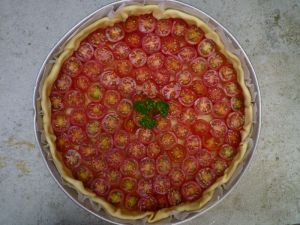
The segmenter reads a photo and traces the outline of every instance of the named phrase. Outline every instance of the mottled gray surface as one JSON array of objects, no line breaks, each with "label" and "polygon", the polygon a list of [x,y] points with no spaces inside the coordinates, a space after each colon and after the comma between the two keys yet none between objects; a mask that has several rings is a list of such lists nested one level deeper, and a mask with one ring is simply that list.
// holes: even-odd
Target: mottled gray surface
[{"label": "mottled gray surface", "polygon": [[[261,138],[254,161],[237,187],[227,199],[206,214],[188,223],[192,225],[205,224],[259,225],[292,224],[300,223],[300,140],[300,15],[300,1],[262,0],[247,1],[221,0],[184,1],[198,7],[214,17],[233,33],[247,52],[256,70],[260,84],[263,104],[263,120]],[[0,225],[33,225],[37,224],[50,225],[54,224],[63,225],[106,224],[75,205],[57,186],[44,165],[34,139],[33,124],[32,94],[37,73],[44,59],[54,44],[74,25],[88,14],[111,1],[102,1],[60,0],[46,1],[0,0],[0,125]]]}]

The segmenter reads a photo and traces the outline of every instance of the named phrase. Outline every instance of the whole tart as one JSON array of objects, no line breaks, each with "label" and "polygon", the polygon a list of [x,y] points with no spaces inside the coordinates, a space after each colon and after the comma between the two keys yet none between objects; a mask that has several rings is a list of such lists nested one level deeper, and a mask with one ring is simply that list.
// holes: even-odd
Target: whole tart
[{"label": "whole tart", "polygon": [[152,223],[170,216],[175,211],[191,211],[200,209],[211,199],[216,188],[228,181],[241,161],[247,149],[247,138],[250,134],[252,121],[252,109],[250,93],[244,82],[244,73],[239,59],[225,48],[218,34],[200,19],[177,10],[170,9],[162,10],[156,5],[143,6],[133,5],[124,7],[116,12],[113,18],[106,17],[96,21],[82,30],[70,40],[54,64],[43,85],[42,96],[43,121],[45,134],[55,165],[65,181],[80,193],[102,206],[107,213],[117,218],[134,220],[146,217],[148,222]]}]

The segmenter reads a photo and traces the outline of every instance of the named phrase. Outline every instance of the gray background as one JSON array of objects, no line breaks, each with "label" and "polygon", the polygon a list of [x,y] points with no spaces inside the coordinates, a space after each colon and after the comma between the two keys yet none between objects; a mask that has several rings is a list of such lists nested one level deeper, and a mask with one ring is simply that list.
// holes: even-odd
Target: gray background
[{"label": "gray background", "polygon": [[[217,0],[185,1],[200,8],[218,20],[235,35],[248,54],[256,70],[261,89],[263,108],[263,120],[261,137],[257,153],[251,166],[234,191],[220,204],[206,214],[186,224],[231,224],[236,225],[273,224],[291,224],[300,223],[300,140],[300,10],[300,1],[282,0],[275,1],[269,0],[240,1],[234,0],[221,1]],[[90,13],[111,1],[54,0],[50,1],[25,0],[0,0],[0,151],[0,225],[32,225],[39,224],[48,225],[53,224],[62,225],[107,224],[74,205],[58,187],[46,169],[34,139],[32,97],[35,79],[43,60],[56,42],[74,25]]]}]

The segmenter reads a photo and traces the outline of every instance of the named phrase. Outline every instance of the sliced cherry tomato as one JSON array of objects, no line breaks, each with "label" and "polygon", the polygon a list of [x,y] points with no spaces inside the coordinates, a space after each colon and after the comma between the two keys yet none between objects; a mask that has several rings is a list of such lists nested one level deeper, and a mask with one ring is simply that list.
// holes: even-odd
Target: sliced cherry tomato
[{"label": "sliced cherry tomato", "polygon": [[210,102],[209,98],[205,97],[202,97],[198,98],[195,102],[194,107],[195,111],[202,115],[205,115],[211,113],[212,109],[213,106],[211,100]]},{"label": "sliced cherry tomato", "polygon": [[143,117],[143,115],[135,111],[133,111],[133,120],[135,124],[137,127],[141,127],[140,123],[139,122]]},{"label": "sliced cherry tomato", "polygon": [[171,33],[172,25],[172,20],[170,19],[161,19],[157,21],[157,23],[155,31],[156,34],[163,37],[167,36]]},{"label": "sliced cherry tomato", "polygon": [[52,114],[52,127],[55,132],[62,132],[67,131],[70,125],[69,118],[64,114],[66,113],[59,112]]},{"label": "sliced cherry tomato", "polygon": [[84,100],[84,96],[81,91],[76,90],[72,90],[68,92],[67,92],[64,97],[64,102],[66,106],[73,107],[80,107],[84,104],[85,98]]},{"label": "sliced cherry tomato", "polygon": [[189,181],[185,183],[184,183],[181,188],[181,192],[184,199],[190,201],[198,199],[201,196],[202,190],[198,184],[194,181]]},{"label": "sliced cherry tomato", "polygon": [[126,159],[122,164],[120,168],[121,173],[125,176],[133,176],[133,177],[137,175],[139,166],[138,167],[138,163],[135,159],[129,158],[130,159]]},{"label": "sliced cherry tomato", "polygon": [[128,17],[126,21],[124,23],[123,28],[124,26],[124,31],[128,33],[135,31],[138,29],[138,17],[136,16],[132,16]]},{"label": "sliced cherry tomato", "polygon": [[156,195],[155,196],[155,197],[157,201],[157,208],[159,209],[168,208],[169,206],[169,204],[166,193],[165,195],[158,194]]},{"label": "sliced cherry tomato", "polygon": [[129,210],[136,210],[139,198],[138,196],[131,194],[127,194],[129,195],[126,195],[124,203],[125,208]]},{"label": "sliced cherry tomato", "polygon": [[63,96],[57,93],[51,93],[50,97],[51,105],[52,110],[60,110],[64,108],[63,97]]},{"label": "sliced cherry tomato", "polygon": [[161,49],[162,53],[166,54],[167,55],[174,55],[178,53],[180,49],[180,43],[178,39],[174,37],[169,36],[161,39]]},{"label": "sliced cherry tomato", "polygon": [[89,43],[93,46],[95,47],[99,47],[100,45],[104,45],[107,41],[107,39],[103,30],[98,30],[89,35],[87,39],[88,43]]},{"label": "sliced cherry tomato", "polygon": [[119,148],[123,149],[124,148],[128,145],[129,141],[129,135],[126,131],[122,130],[119,131],[114,134],[114,145]]},{"label": "sliced cherry tomato", "polygon": [[152,77],[155,82],[159,85],[164,85],[168,83],[170,79],[170,73],[164,68],[161,69],[152,73]]},{"label": "sliced cherry tomato", "polygon": [[181,91],[180,95],[178,99],[180,103],[184,106],[189,107],[193,105],[197,97],[195,92],[190,89],[186,88],[183,88]]},{"label": "sliced cherry tomato", "polygon": [[115,56],[116,59],[124,59],[128,58],[129,55],[131,51],[130,47],[124,42],[117,42],[113,47],[113,52]]},{"label": "sliced cherry tomato", "polygon": [[141,128],[139,128],[136,132],[137,139],[142,143],[144,144],[148,144],[153,141],[153,140],[155,137],[155,135],[151,129]]},{"label": "sliced cherry tomato", "polygon": [[142,88],[143,92],[144,95],[150,98],[154,98],[156,97],[158,93],[158,89],[156,85],[153,81],[149,80],[144,83]]},{"label": "sliced cherry tomato", "polygon": [[81,156],[77,151],[73,149],[70,149],[66,151],[63,154],[63,159],[64,163],[67,167],[71,169],[75,168],[79,166],[82,160]]},{"label": "sliced cherry tomato", "polygon": [[138,68],[134,70],[133,71],[133,75],[135,78],[137,83],[142,84],[146,81],[150,79],[151,77],[151,70],[147,67],[141,67],[139,68]]},{"label": "sliced cherry tomato", "polygon": [[218,85],[219,83],[219,77],[216,71],[212,70],[208,70],[203,76],[203,83],[208,87],[214,87]]},{"label": "sliced cherry tomato", "polygon": [[96,143],[97,147],[101,153],[104,153],[109,151],[113,146],[113,139],[111,135],[109,134],[103,133],[101,134],[100,134]]},{"label": "sliced cherry tomato", "polygon": [[112,63],[114,59],[114,56],[112,52],[109,48],[105,47],[99,47],[101,48],[97,48],[94,53],[95,59],[101,63],[103,65],[108,65]]},{"label": "sliced cherry tomato", "polygon": [[102,69],[101,65],[96,61],[92,60],[88,61],[83,65],[83,73],[88,76],[91,80],[95,81],[99,80],[100,74],[101,76]]},{"label": "sliced cherry tomato", "polygon": [[69,90],[72,84],[72,78],[67,75],[62,75],[64,76],[60,76],[55,82],[55,86],[57,89],[58,90],[62,92],[65,92]]},{"label": "sliced cherry tomato", "polygon": [[188,153],[190,154],[194,154],[198,153],[201,148],[201,140],[199,136],[197,135],[190,135],[190,136],[186,138],[185,143],[186,148]]},{"label": "sliced cherry tomato", "polygon": [[118,86],[118,91],[119,91],[121,95],[126,97],[130,96],[135,93],[136,89],[136,83],[134,79],[130,77],[126,77],[122,78],[119,85]]},{"label": "sliced cherry tomato", "polygon": [[225,133],[226,134],[228,129],[224,121],[220,119],[214,119],[210,121],[210,128],[211,126],[210,132],[213,136],[218,138],[225,137]]},{"label": "sliced cherry tomato", "polygon": [[243,99],[242,97],[238,96],[236,97],[232,97],[230,101],[231,108],[235,111],[239,111],[243,109],[244,108]]},{"label": "sliced cherry tomato", "polygon": [[208,151],[204,149],[203,149],[199,151],[197,155],[198,161],[200,167],[207,167],[212,163],[213,159],[213,158],[212,154]]},{"label": "sliced cherry tomato", "polygon": [[123,191],[124,189],[124,192],[130,193],[134,192],[137,188],[137,180],[135,178],[129,177],[125,177],[121,179],[120,186]]},{"label": "sliced cherry tomato", "polygon": [[201,29],[194,25],[192,25],[187,28],[185,32],[185,36],[184,36],[187,43],[192,44],[190,45],[195,45],[199,43],[203,38],[204,37],[204,33]]},{"label": "sliced cherry tomato", "polygon": [[183,70],[179,71],[176,75],[176,78],[179,84],[181,84],[183,86],[189,86],[192,82],[192,73],[188,70]]},{"label": "sliced cherry tomato", "polygon": [[181,203],[182,201],[182,199],[181,192],[177,189],[172,188],[168,193],[167,197],[168,199],[168,201],[171,206],[175,206]]},{"label": "sliced cherry tomato", "polygon": [[[114,149],[109,151],[108,152],[106,156],[106,159],[109,166],[113,168],[120,168],[120,167],[123,163],[125,159],[125,157],[123,151],[118,149]],[[122,167],[124,167],[123,165]]]},{"label": "sliced cherry tomato", "polygon": [[172,186],[173,185],[177,187],[181,186],[185,179],[185,175],[181,169],[177,168],[174,168],[170,171],[169,176]]},{"label": "sliced cherry tomato", "polygon": [[198,44],[197,49],[200,56],[204,57],[208,57],[212,55],[215,51],[216,47],[214,42],[210,39],[205,39],[203,40]]},{"label": "sliced cherry tomato", "polygon": [[104,105],[109,108],[113,108],[116,107],[119,102],[121,98],[120,93],[114,90],[107,90],[104,95],[103,100],[102,100]]},{"label": "sliced cherry tomato", "polygon": [[145,33],[150,33],[154,31],[156,27],[157,21],[151,14],[145,14],[147,15],[143,15],[138,18],[138,27],[140,32]]},{"label": "sliced cherry tomato", "polygon": [[107,197],[107,200],[114,205],[122,205],[122,204],[124,200],[124,194],[122,190],[118,189],[112,189],[109,193]]},{"label": "sliced cherry tomato", "polygon": [[192,108],[188,108],[184,110],[181,115],[180,118],[183,123],[192,124],[196,119],[197,115],[194,109]]},{"label": "sliced cherry tomato", "polygon": [[213,168],[217,175],[219,175],[219,176],[223,174],[225,170],[228,166],[226,162],[227,161],[222,160],[224,159],[217,158],[212,164],[211,167]]},{"label": "sliced cherry tomato", "polygon": [[188,177],[189,176],[193,175],[197,172],[198,168],[198,161],[196,157],[192,156],[189,156],[185,158],[182,163],[182,169]]},{"label": "sliced cherry tomato", "polygon": [[91,160],[87,161],[86,161],[88,165],[94,172],[98,173],[102,172],[106,172],[107,167],[107,163],[103,156],[99,156],[96,158],[92,158]]},{"label": "sliced cherry tomato", "polygon": [[232,97],[239,95],[241,93],[240,88],[237,83],[233,82],[228,82],[223,85],[224,89],[225,92],[227,96]]},{"label": "sliced cherry tomato", "polygon": [[137,49],[133,49],[131,53],[129,55],[129,59],[131,63],[134,67],[141,67],[146,64],[147,60],[147,56],[145,52],[141,49],[139,48],[135,48]]},{"label": "sliced cherry tomato", "polygon": [[191,61],[197,57],[197,53],[196,51],[193,47],[185,46],[187,47],[183,47],[178,54],[178,58],[179,57],[181,61],[186,63]]},{"label": "sliced cherry tomato", "polygon": [[161,93],[164,97],[164,98],[168,100],[173,99],[175,99],[179,97],[181,89],[181,87],[178,83],[174,82],[170,82],[170,83],[166,85],[161,89]]},{"label": "sliced cherry tomato", "polygon": [[150,55],[147,60],[147,64],[150,69],[153,70],[157,70],[162,68],[164,64],[165,58],[163,54],[161,53],[155,53],[151,55]]},{"label": "sliced cherry tomato", "polygon": [[153,188],[152,181],[149,179],[143,179],[143,178],[139,180],[138,185],[137,192],[140,196],[144,196],[145,197],[151,195],[153,192]]},{"label": "sliced cherry tomato", "polygon": [[151,158],[147,157],[141,160],[139,165],[142,176],[146,178],[150,178],[154,177],[156,171],[155,160]]},{"label": "sliced cherry tomato", "polygon": [[227,126],[231,129],[235,130],[239,130],[242,129],[245,120],[243,115],[239,112],[233,112],[229,114],[226,120]]},{"label": "sliced cherry tomato", "polygon": [[123,39],[125,35],[123,28],[118,24],[113,25],[115,26],[108,27],[106,28],[105,33],[108,40],[108,41],[113,42],[117,42]]},{"label": "sliced cherry tomato", "polygon": [[168,116],[175,118],[179,118],[181,114],[182,110],[182,108],[181,104],[177,103],[179,102],[173,101],[169,101],[169,111]]},{"label": "sliced cherry tomato", "polygon": [[105,115],[106,109],[103,105],[99,103],[92,102],[90,103],[86,106],[86,112],[87,116],[91,119],[100,119]]},{"label": "sliced cherry tomato", "polygon": [[75,52],[75,56],[80,60],[83,62],[85,62],[89,60],[93,57],[94,51],[94,49],[92,45],[88,43],[82,43],[79,47],[77,51]]},{"label": "sliced cherry tomato", "polygon": [[89,79],[85,76],[78,76],[75,80],[75,84],[76,88],[80,89],[82,91],[86,91],[90,85],[90,83]]},{"label": "sliced cherry tomato", "polygon": [[62,152],[66,150],[66,149],[70,147],[70,142],[68,137],[66,133],[63,133],[59,135],[56,135],[56,149],[60,152]]},{"label": "sliced cherry tomato", "polygon": [[[102,98],[104,94],[104,90],[105,91],[103,87],[98,83],[92,83],[89,87],[87,91],[87,95],[89,99],[93,102],[99,102]],[[82,103],[81,104],[82,106]]]},{"label": "sliced cherry tomato", "polygon": [[190,133],[190,131],[189,127],[188,127],[182,123],[177,123],[173,128],[173,130],[176,136],[181,139],[185,139]]},{"label": "sliced cherry tomato", "polygon": [[100,78],[100,82],[104,87],[109,88],[115,89],[119,83],[120,82],[120,78],[118,76],[115,72],[111,70],[106,70],[108,71],[104,71],[101,75]]},{"label": "sliced cherry tomato", "polygon": [[82,64],[79,59],[78,59],[74,57],[70,57],[63,63],[63,67],[62,69],[63,73],[72,77],[79,75],[82,70]]},{"label": "sliced cherry tomato", "polygon": [[114,62],[115,66],[115,70],[117,73],[118,74],[122,77],[129,76],[131,73],[132,69],[132,65],[129,60],[117,60]]},{"label": "sliced cherry tomato", "polygon": [[172,148],[176,145],[177,141],[177,139],[174,133],[172,132],[165,132],[161,134],[159,138],[159,143],[162,148],[168,150]]},{"label": "sliced cherry tomato", "polygon": [[208,134],[209,134],[210,125],[209,124],[207,121],[201,119],[197,119],[199,120],[196,120],[192,126],[192,129],[194,133],[200,136],[204,136]]},{"label": "sliced cherry tomato", "polygon": [[130,100],[126,99],[121,99],[118,105],[117,106],[117,112],[121,117],[125,118],[130,116],[132,112],[133,108],[132,103]]},{"label": "sliced cherry tomato", "polygon": [[144,144],[140,143],[136,143],[138,142],[129,144],[128,148],[127,149],[127,154],[132,157],[139,159],[140,159],[146,156],[146,148]]},{"label": "sliced cherry tomato", "polygon": [[133,119],[126,119],[123,124],[124,129],[128,132],[133,133],[136,128],[136,127],[135,123]]},{"label": "sliced cherry tomato", "polygon": [[142,43],[142,38],[140,34],[133,32],[135,33],[130,33],[125,36],[125,41],[129,47],[134,48],[136,48],[141,47]]},{"label": "sliced cherry tomato", "polygon": [[99,196],[104,196],[109,192],[110,188],[110,184],[105,180],[101,178],[97,178],[93,180],[91,185],[91,189]]},{"label": "sliced cherry tomato", "polygon": [[160,146],[155,142],[150,143],[147,147],[147,156],[154,159],[159,155],[161,151]]},{"label": "sliced cherry tomato", "polygon": [[219,70],[219,75],[220,79],[224,82],[228,82],[236,80],[236,73],[234,69],[231,66],[226,65],[222,66]]},{"label": "sliced cherry tomato", "polygon": [[212,113],[214,117],[219,118],[224,118],[228,115],[231,110],[229,103],[225,101],[220,101],[213,104],[213,106]]},{"label": "sliced cherry tomato", "polygon": [[210,100],[214,103],[222,100],[225,96],[225,94],[222,88],[216,87],[212,88],[209,88],[208,91],[208,96]]},{"label": "sliced cherry tomato", "polygon": [[173,23],[172,29],[172,33],[174,36],[183,37],[185,35],[187,27],[187,25],[185,21],[181,19],[175,19]]},{"label": "sliced cherry tomato", "polygon": [[201,57],[196,57],[198,58],[193,59],[190,64],[191,71],[197,76],[202,76],[206,71],[208,66],[207,63],[206,59]]},{"label": "sliced cherry tomato", "polygon": [[204,136],[203,139],[202,143],[203,147],[209,150],[214,151],[218,150],[219,148],[223,143],[223,139],[219,138],[218,138],[211,136],[207,135],[209,136]]},{"label": "sliced cherry tomato", "polygon": [[193,91],[198,95],[203,96],[207,96],[207,92],[208,92],[207,88],[201,80],[194,80],[191,85]]},{"label": "sliced cherry tomato", "polygon": [[110,169],[107,173],[107,179],[110,184],[115,186],[118,185],[119,185],[121,178],[122,177],[119,171],[115,169]]},{"label": "sliced cherry tomato", "polygon": [[80,144],[84,142],[85,140],[86,142],[86,134],[82,128],[77,126],[73,126],[68,129],[68,135],[71,142],[76,144]]},{"label": "sliced cherry tomato", "polygon": [[224,56],[219,53],[217,53],[213,54],[213,55],[209,57],[208,62],[208,64],[211,69],[215,69],[215,70],[220,68],[225,62],[225,60]]},{"label": "sliced cherry tomato", "polygon": [[171,166],[171,161],[168,155],[164,154],[159,156],[158,156],[156,160],[156,169],[159,174],[164,175],[168,174],[170,172],[171,168],[172,164]]},{"label": "sliced cherry tomato", "polygon": [[146,35],[142,38],[142,47],[145,52],[149,54],[152,54],[159,51],[161,47],[161,41],[160,37],[156,35],[151,33]]},{"label": "sliced cherry tomato", "polygon": [[209,187],[214,181],[216,176],[214,170],[210,168],[202,168],[204,169],[200,169],[196,175],[195,179],[199,185],[200,187],[205,188]]},{"label": "sliced cherry tomato", "polygon": [[178,163],[182,162],[186,155],[186,150],[184,146],[178,144],[176,145],[167,152],[172,161],[173,162]]},{"label": "sliced cherry tomato", "polygon": [[222,146],[218,152],[218,155],[223,159],[227,161],[228,161],[232,160],[236,152],[236,151],[231,145],[225,144],[223,145]]},{"label": "sliced cherry tomato", "polygon": [[153,186],[154,190],[157,194],[162,194],[162,195],[167,193],[171,187],[171,183],[169,178],[166,176],[159,175],[155,177],[154,180]]},{"label": "sliced cherry tomato", "polygon": [[81,165],[77,167],[74,171],[74,177],[79,180],[83,182],[83,183],[87,183],[92,180],[94,176],[92,172],[87,166]]},{"label": "sliced cherry tomato", "polygon": [[178,57],[172,56],[167,56],[164,63],[167,70],[169,72],[172,74],[176,74],[177,73],[181,70],[182,66],[182,63]]},{"label": "sliced cherry tomato", "polygon": [[87,121],[86,114],[83,108],[79,108],[77,109],[73,109],[71,112],[70,117],[70,121],[72,125],[81,126],[85,125]]},{"label": "sliced cherry tomato", "polygon": [[140,198],[140,200],[138,202],[138,206],[140,211],[152,211],[156,210],[157,202],[155,198],[153,196],[149,195],[148,196]]},{"label": "sliced cherry tomato", "polygon": [[97,156],[98,155],[98,151],[95,146],[90,145],[86,144],[88,145],[81,145],[79,149],[79,152],[84,159],[88,160]]},{"label": "sliced cherry tomato", "polygon": [[115,133],[120,127],[122,121],[121,120],[119,116],[114,112],[107,114],[102,120],[102,126],[103,130],[109,133]]},{"label": "sliced cherry tomato", "polygon": [[86,132],[89,137],[95,137],[100,133],[101,129],[101,125],[100,121],[96,120],[92,121],[89,121],[86,125]]}]

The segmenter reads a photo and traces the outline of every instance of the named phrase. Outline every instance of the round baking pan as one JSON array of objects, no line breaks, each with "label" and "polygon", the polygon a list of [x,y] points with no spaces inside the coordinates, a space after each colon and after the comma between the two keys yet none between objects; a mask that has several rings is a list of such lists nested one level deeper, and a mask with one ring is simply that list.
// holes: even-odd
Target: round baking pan
[{"label": "round baking pan", "polygon": [[209,15],[199,9],[187,4],[172,0],[140,0],[135,1],[125,0],[112,3],[97,10],[85,18],[76,25],[59,40],[47,56],[38,74],[34,90],[33,102],[34,112],[34,127],[36,139],[46,165],[54,179],[62,190],[78,205],[87,211],[101,219],[116,224],[147,224],[146,220],[131,221],[118,219],[109,215],[98,205],[90,201],[67,184],[61,177],[52,161],[50,151],[44,136],[42,118],[42,113],[40,101],[41,98],[40,91],[44,81],[51,69],[55,61],[68,41],[83,28],[101,18],[108,16],[113,16],[113,12],[126,5],[141,4],[158,4],[162,9],[171,8],[179,10],[195,16],[201,19],[216,31],[220,36],[227,49],[228,49],[240,58],[245,74],[245,81],[251,93],[253,108],[253,125],[251,134],[249,138],[248,148],[243,160],[239,165],[230,180],[226,184],[222,185],[216,189],[213,198],[203,207],[199,210],[191,212],[174,213],[172,217],[160,221],[153,224],[181,224],[194,218],[201,215],[222,201],[234,188],[249,165],[252,159],[256,149],[259,137],[261,124],[261,98],[258,83],[255,72],[245,52],[232,34],[224,27]]}]

